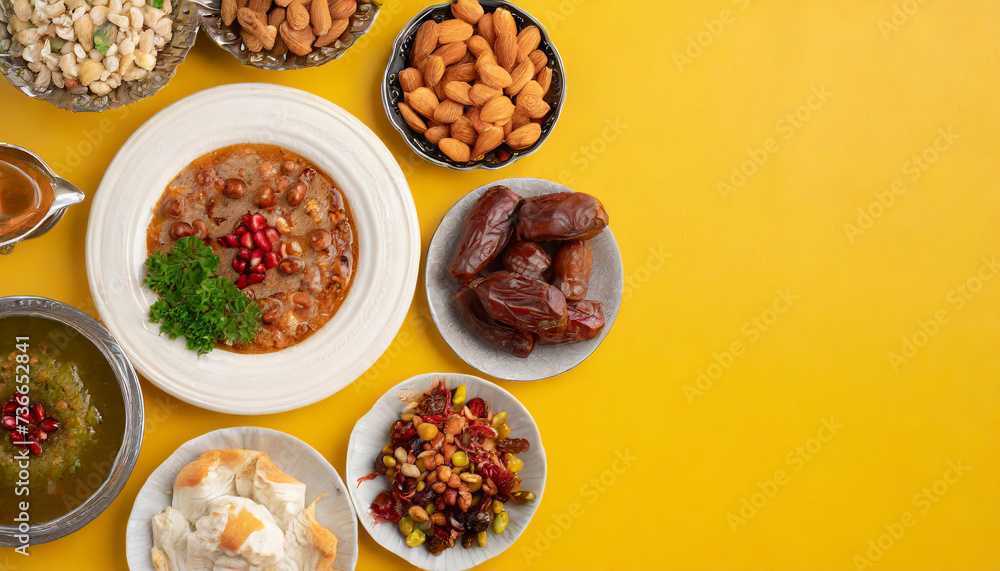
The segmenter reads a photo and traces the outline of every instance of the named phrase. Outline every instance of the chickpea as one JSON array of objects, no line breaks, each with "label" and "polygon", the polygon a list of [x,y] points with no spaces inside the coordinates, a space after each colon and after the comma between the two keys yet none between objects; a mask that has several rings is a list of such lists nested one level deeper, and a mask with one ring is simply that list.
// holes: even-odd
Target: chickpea
[{"label": "chickpea", "polygon": [[296,167],[296,163],[290,160],[286,160],[282,163],[281,168],[282,172],[289,174],[295,171]]},{"label": "chickpea", "polygon": [[317,251],[323,251],[328,249],[332,242],[332,237],[329,231],[321,228],[317,228],[309,232],[308,236],[312,248]]},{"label": "chickpea", "polygon": [[197,237],[203,240],[208,237],[208,230],[207,225],[202,221],[198,220],[193,222],[192,223],[192,227]]},{"label": "chickpea", "polygon": [[278,170],[274,163],[268,161],[263,162],[258,169],[260,175],[262,179],[267,180],[273,179],[277,174]]},{"label": "chickpea", "polygon": [[423,508],[419,506],[411,506],[408,511],[409,516],[413,522],[420,523],[428,521],[429,515],[427,511]]},{"label": "chickpea", "polygon": [[306,183],[299,181],[287,191],[285,197],[288,204],[293,207],[297,206],[305,200],[308,190]]},{"label": "chickpea", "polygon": [[417,429],[418,434],[421,439],[426,441],[430,441],[437,436],[439,432],[438,428],[434,424],[428,423],[422,423]]},{"label": "chickpea", "polygon": [[276,203],[276,197],[273,186],[265,185],[262,188],[258,196],[258,205],[262,208],[272,208]]},{"label": "chickpea", "polygon": [[182,211],[181,203],[176,199],[168,199],[163,205],[162,211],[166,217],[175,219],[180,218]]},{"label": "chickpea", "polygon": [[225,185],[222,192],[225,196],[231,199],[237,199],[242,198],[246,191],[247,187],[245,182],[236,178],[230,178],[225,180]]},{"label": "chickpea", "polygon": [[191,225],[185,222],[177,222],[172,225],[169,230],[169,234],[174,240],[179,239],[193,235],[195,231]]},{"label": "chickpea", "polygon": [[440,494],[444,493],[448,489],[446,483],[439,480],[432,483],[431,486],[434,492]]}]

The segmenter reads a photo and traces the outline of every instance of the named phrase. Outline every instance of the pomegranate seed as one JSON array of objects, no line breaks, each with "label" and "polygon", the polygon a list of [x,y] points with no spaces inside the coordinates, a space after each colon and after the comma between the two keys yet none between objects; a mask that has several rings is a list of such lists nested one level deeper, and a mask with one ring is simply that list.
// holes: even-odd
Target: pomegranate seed
[{"label": "pomegranate seed", "polygon": [[257,265],[252,267],[250,270],[251,273],[262,274],[262,275],[266,272],[266,268],[267,269],[263,263]]},{"label": "pomegranate seed", "polygon": [[47,432],[53,432],[59,430],[59,423],[55,419],[50,417],[43,420],[37,425],[40,430]]},{"label": "pomegranate seed", "polygon": [[252,217],[251,213],[247,212],[246,214],[242,216],[241,220],[241,224],[249,229],[251,226]]},{"label": "pomegranate seed", "polygon": [[251,252],[250,250],[245,248],[241,248],[237,253],[237,257],[244,260],[249,260],[251,256]]},{"label": "pomegranate seed", "polygon": [[276,267],[280,261],[280,255],[276,252],[271,251],[266,253],[265,254],[263,260],[264,266],[269,269]]},{"label": "pomegranate seed", "polygon": [[27,440],[37,440],[39,430],[37,426],[30,426],[28,429]]},{"label": "pomegranate seed", "polygon": [[2,421],[2,425],[3,429],[10,431],[15,430],[17,423],[15,416],[3,416]]},{"label": "pomegranate seed", "polygon": [[6,403],[3,409],[3,415],[13,415],[18,405],[12,399]]},{"label": "pomegranate seed", "polygon": [[48,434],[44,431],[39,430],[37,437],[39,442],[43,442],[48,439]]},{"label": "pomegranate seed", "polygon": [[265,252],[261,249],[254,249],[251,254],[249,261],[250,267],[256,266],[261,263],[263,257]]},{"label": "pomegranate seed", "polygon": [[265,277],[263,273],[250,273],[248,279],[250,284],[255,284],[260,283],[264,281]]},{"label": "pomegranate seed", "polygon": [[246,225],[254,232],[265,230],[264,229],[268,226],[266,218],[260,213],[256,213],[252,215],[250,223]]},{"label": "pomegranate seed", "polygon": [[238,226],[234,232],[234,234],[238,237],[239,237],[249,232],[249,230],[244,226]]},{"label": "pomegranate seed", "polygon": [[247,275],[243,274],[238,277],[236,283],[237,288],[243,290],[248,284],[248,280]]},{"label": "pomegranate seed", "polygon": [[34,455],[38,455],[42,453],[41,445],[37,442],[31,442],[28,446],[30,453]]},{"label": "pomegranate seed", "polygon": [[249,233],[243,234],[240,238],[240,243],[244,248],[250,249],[254,247],[254,243],[253,234]]},{"label": "pomegranate seed", "polygon": [[20,435],[16,432],[12,432],[10,436],[10,439],[12,443],[16,445],[21,442],[23,441],[21,435]]},{"label": "pomegranate seed", "polygon": [[234,258],[232,268],[238,273],[243,273],[246,269],[248,265],[247,261],[238,257]]},{"label": "pomegranate seed", "polygon": [[277,244],[280,239],[280,233],[274,227],[269,227],[264,230],[265,234],[272,246]]},{"label": "pomegranate seed", "polygon": [[253,239],[256,246],[266,252],[271,250],[272,246],[271,242],[268,239],[263,231],[257,230],[259,231],[254,232]]},{"label": "pomegranate seed", "polygon": [[25,411],[24,413],[17,415],[26,421],[31,423],[31,416],[29,411]]},{"label": "pomegranate seed", "polygon": [[31,408],[32,414],[32,421],[35,423],[41,422],[42,420],[46,418],[45,412],[42,403],[34,403]]},{"label": "pomegranate seed", "polygon": [[239,244],[239,237],[235,234],[229,234],[231,235],[224,236],[218,239],[219,244],[224,247],[229,248],[236,248]]}]

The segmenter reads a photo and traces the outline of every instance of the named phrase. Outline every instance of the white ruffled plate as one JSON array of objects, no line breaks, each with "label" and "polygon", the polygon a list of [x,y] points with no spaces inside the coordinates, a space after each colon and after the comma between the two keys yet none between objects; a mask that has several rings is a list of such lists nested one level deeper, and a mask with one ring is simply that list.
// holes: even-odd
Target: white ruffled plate
[{"label": "white ruffled plate", "polygon": [[174,480],[181,469],[206,451],[221,449],[238,449],[257,450],[267,453],[275,465],[306,485],[306,505],[323,492],[323,498],[316,504],[316,516],[321,523],[335,534],[338,540],[337,553],[333,569],[340,571],[349,571],[355,568],[358,556],[358,535],[356,515],[347,488],[337,472],[323,456],[303,441],[282,432],[258,427],[236,427],[213,431],[189,441],[181,446],[150,475],[137,496],[126,528],[126,555],[130,571],[152,571],[151,549],[153,545],[151,525],[152,517],[170,505]]},{"label": "white ruffled plate", "polygon": [[[449,273],[448,267],[471,207],[487,189],[499,185],[506,186],[524,198],[560,192],[574,192],[568,187],[542,179],[521,177],[500,180],[477,188],[458,201],[444,216],[428,247],[425,274],[425,285],[431,314],[441,335],[456,354],[469,365],[493,377],[513,381],[530,381],[548,378],[565,372],[580,364],[594,352],[611,330],[621,305],[624,281],[623,263],[617,243],[609,227],[590,240],[594,253],[594,261],[586,299],[600,302],[605,318],[605,326],[594,339],[558,345],[535,345],[531,354],[522,359],[487,344],[468,329],[454,305],[453,296],[459,285]],[[613,224],[614,212],[609,215]]]},{"label": "white ruffled plate", "polygon": [[[360,376],[386,349],[403,322],[414,293],[419,265],[420,236],[415,207],[405,177],[384,144],[360,121],[324,99],[299,90],[267,84],[236,84],[205,90],[173,104],[151,118],[127,140],[107,170],[92,205],[86,244],[88,282],[103,323],[113,334],[141,374],[169,394],[202,408],[233,414],[265,414],[295,409],[328,397]],[[351,205],[357,227],[359,251],[357,271],[350,293],[333,319],[302,343],[274,354],[247,355],[217,350],[201,357],[185,348],[183,339],[172,340],[159,334],[158,325],[148,322],[148,311],[156,296],[141,284],[145,276],[146,232],[155,204],[172,178],[193,160],[215,149],[241,143],[275,144],[307,157],[333,178]]]},{"label": "white ruffled plate", "polygon": [[[542,499],[547,471],[546,459],[537,425],[525,407],[507,391],[488,381],[469,375],[445,373],[430,373],[413,377],[393,387],[376,402],[370,411],[357,422],[352,432],[348,448],[346,474],[347,485],[362,525],[379,544],[417,567],[435,571],[464,571],[498,555],[511,546],[523,532],[536,511]],[[404,406],[401,399],[410,394],[419,394],[431,387],[431,380],[444,379],[448,388],[453,390],[461,384],[466,384],[466,401],[479,396],[489,402],[494,412],[506,410],[512,437],[528,439],[531,449],[517,456],[525,463],[518,475],[523,481],[521,489],[535,493],[537,499],[527,504],[505,503],[511,521],[502,535],[496,535],[490,529],[486,547],[463,548],[460,544],[435,557],[425,547],[409,548],[395,525],[387,523],[376,524],[368,509],[379,493],[388,489],[387,480],[381,477],[358,484],[358,479],[372,472],[375,458],[388,441],[390,427],[399,417]]]}]

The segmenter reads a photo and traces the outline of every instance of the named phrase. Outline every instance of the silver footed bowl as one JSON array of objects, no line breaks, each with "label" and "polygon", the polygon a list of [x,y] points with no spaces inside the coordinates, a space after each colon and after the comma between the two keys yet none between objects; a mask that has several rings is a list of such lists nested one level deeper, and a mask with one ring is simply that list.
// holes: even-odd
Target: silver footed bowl
[{"label": "silver footed bowl", "polygon": [[370,30],[374,23],[380,8],[379,2],[370,0],[359,0],[356,12],[352,15],[346,31],[329,45],[314,49],[311,53],[305,56],[299,56],[289,53],[282,55],[273,55],[266,52],[251,52],[244,46],[236,23],[226,27],[221,18],[221,0],[197,0],[203,28],[213,42],[230,53],[243,64],[263,69],[279,71],[308,68],[321,65],[341,57],[363,35]]},{"label": "silver footed bowl", "polygon": [[176,71],[177,66],[183,61],[196,38],[199,25],[199,15],[189,0],[177,0],[173,3],[170,17],[173,21],[171,41],[159,51],[154,68],[141,80],[122,83],[119,87],[104,95],[96,95],[89,92],[87,87],[80,85],[71,89],[59,88],[51,85],[43,91],[36,91],[33,85],[36,75],[21,56],[23,48],[7,31],[7,24],[13,12],[12,0],[0,0],[0,71],[10,83],[30,97],[46,101],[59,108],[74,111],[103,111],[120,107],[152,95],[165,86]]}]

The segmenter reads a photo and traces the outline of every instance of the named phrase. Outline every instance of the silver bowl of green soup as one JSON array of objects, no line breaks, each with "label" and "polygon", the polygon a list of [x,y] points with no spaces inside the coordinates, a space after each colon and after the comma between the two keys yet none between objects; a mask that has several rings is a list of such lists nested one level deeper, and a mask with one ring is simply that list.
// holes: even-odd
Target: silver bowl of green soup
[{"label": "silver bowl of green soup", "polygon": [[53,541],[82,528],[107,508],[121,491],[136,463],[142,440],[144,417],[141,389],[134,369],[117,343],[100,323],[74,307],[47,298],[19,296],[0,298],[0,404],[3,413],[0,434],[0,524],[0,545],[26,551],[33,545]]}]

